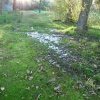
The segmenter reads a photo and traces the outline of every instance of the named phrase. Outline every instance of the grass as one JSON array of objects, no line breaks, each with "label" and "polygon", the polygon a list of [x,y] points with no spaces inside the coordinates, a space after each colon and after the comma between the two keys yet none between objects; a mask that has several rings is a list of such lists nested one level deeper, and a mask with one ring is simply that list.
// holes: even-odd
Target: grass
[{"label": "grass", "polygon": [[[2,45],[1,51],[3,51],[1,55],[2,59],[0,61],[0,87],[4,87],[5,89],[5,90],[0,92],[0,100],[18,100],[22,99],[27,100],[33,100],[38,98],[38,95],[40,100],[46,100],[51,99],[55,100],[59,99],[60,100],[64,100],[67,98],[69,98],[69,100],[83,100],[82,94],[74,89],[72,87],[74,83],[74,82],[71,78],[71,77],[59,70],[49,65],[47,61],[42,61],[38,62],[37,59],[38,59],[42,56],[44,56],[44,50],[47,50],[41,44],[36,41],[32,40],[29,38],[24,34],[14,33],[8,32],[4,32],[3,37],[1,41],[1,47]],[[59,85],[59,84],[61,85],[62,93],[60,94],[55,92],[54,89],[55,87]],[[56,81],[49,83],[49,79],[50,80],[55,77]],[[32,71],[32,73],[28,73],[27,71]],[[31,76],[34,79],[30,80]],[[43,68],[43,70],[40,69]]]},{"label": "grass", "polygon": [[[99,57],[100,51],[99,52],[100,47],[99,49],[100,44],[99,46],[100,34],[100,30],[95,28],[89,28],[89,29],[88,33],[85,34],[81,36],[74,32],[73,27],[70,27],[64,30],[66,33],[67,34],[73,36],[73,39],[71,40],[67,38],[61,40],[61,44],[70,44],[69,48],[72,52],[72,55],[74,55],[80,58],[81,58],[81,60],[74,63],[73,64],[72,66],[77,73],[78,70],[78,74],[79,73],[81,74],[82,72],[85,76],[86,74],[86,77],[90,77],[93,78],[96,74],[100,73],[99,70]],[[69,30],[69,33],[65,31],[68,30]]]},{"label": "grass", "polygon": [[[37,12],[23,12],[23,16],[18,13],[17,14],[17,19],[14,17],[16,17],[16,13],[12,13],[8,14],[4,13],[4,15],[0,16],[0,19],[4,19],[0,21],[0,100],[53,100],[84,100],[88,99],[89,100],[99,100],[99,96],[97,95],[88,96],[88,94],[84,95],[87,90],[81,88],[81,89],[77,88],[77,83],[69,74],[64,72],[63,69],[58,69],[51,65],[49,63],[44,57],[47,56],[48,52],[49,52],[46,46],[33,39],[32,39],[25,34],[23,33],[31,31],[37,31],[42,33],[46,33],[50,34],[50,29],[55,28],[62,32],[66,32],[64,33],[69,34],[72,36],[76,36],[76,33],[74,32],[75,26],[71,25],[67,25],[60,23],[55,23],[52,21],[51,14],[45,13],[38,14]],[[71,43],[69,49],[73,51],[73,54],[77,56],[82,57],[83,60],[79,62],[75,63],[74,62],[72,66],[74,70],[79,72],[79,76],[82,73],[88,77],[86,78],[91,78],[98,81],[98,84],[100,80],[98,68],[93,68],[99,65],[99,44],[98,40],[94,40],[98,38],[99,38],[99,36],[100,30],[93,27],[89,29],[88,36],[81,38],[71,40],[65,39],[64,39],[60,42],[63,44]],[[94,38],[90,40],[91,39],[87,37],[95,37],[93,36],[97,37],[94,39]],[[5,24],[5,19],[6,19],[6,23]],[[2,17],[4,16],[7,18]],[[92,63],[90,61],[91,59]],[[83,80],[86,81],[88,80]]]},{"label": "grass", "polygon": [[[51,25],[52,21],[50,13],[46,13],[48,12],[44,13],[44,12],[40,14],[35,12],[36,13],[32,12],[28,12],[30,13],[24,12],[23,11],[24,18],[22,18],[22,22],[19,26],[19,31],[26,31],[24,32],[29,31],[37,31],[37,29],[39,33],[40,32],[45,33],[43,32],[49,33],[50,26],[51,28],[52,26]],[[31,30],[31,27],[33,27],[33,30]],[[31,18],[26,18],[29,17]]]},{"label": "grass", "polygon": [[[58,69],[52,66],[45,60],[43,58],[47,53],[48,51],[44,45],[39,43],[38,41],[32,39],[22,32],[27,31],[23,29],[25,28],[28,32],[28,26],[26,25],[29,25],[30,19],[29,20],[28,18],[29,22],[25,21],[26,22],[17,23],[17,24],[16,26],[12,21],[6,24],[0,25],[0,100],[39,100],[37,99],[44,100],[50,100],[48,99],[57,100],[66,100],[64,99],[73,100],[83,100],[82,92],[79,90],[74,89],[73,86],[75,82],[71,77],[71,76],[61,70]],[[40,29],[43,23],[44,22],[41,22],[42,19],[39,19],[40,21],[37,21],[41,23],[37,23],[36,29],[38,29],[37,27],[39,24],[39,31],[42,31],[43,29],[42,30]],[[14,31],[17,25],[21,26],[18,32],[14,32]],[[32,22],[30,26],[33,25],[35,25],[36,21],[35,19],[34,23]],[[49,27],[46,25],[45,25],[41,28],[44,28],[45,26]],[[26,23],[26,24],[24,27],[23,25]],[[56,89],[58,86],[58,90]]]},{"label": "grass", "polygon": [[[62,45],[69,44],[70,44],[70,46],[65,49],[68,49],[69,48],[70,51],[72,51],[72,55],[74,55],[81,59],[73,63],[72,62],[72,67],[74,71],[75,72],[79,74],[77,75],[84,77],[85,75],[85,78],[83,78],[83,81],[86,82],[88,81],[86,80],[90,78],[92,81],[93,82],[89,82],[90,87],[94,88],[94,92],[95,91],[97,86],[99,85],[100,81],[100,76],[99,78],[100,71],[99,66],[100,68],[100,60],[99,62],[100,56],[100,26],[98,26],[98,24],[93,25],[93,21],[92,24],[89,28],[88,32],[85,34],[78,35],[73,29],[75,29],[75,25],[74,27],[69,26],[71,27],[64,29],[61,30],[65,33],[71,36],[72,36],[72,37],[71,41],[69,38],[62,39],[61,42]],[[97,100],[100,99],[99,94],[100,96],[100,92],[98,90],[98,97],[97,95],[94,99],[91,95],[90,100],[95,99]],[[93,83],[92,85],[96,87],[92,87],[91,84],[92,83]],[[90,21],[93,19],[89,19]],[[96,20],[97,22],[97,19]]]}]

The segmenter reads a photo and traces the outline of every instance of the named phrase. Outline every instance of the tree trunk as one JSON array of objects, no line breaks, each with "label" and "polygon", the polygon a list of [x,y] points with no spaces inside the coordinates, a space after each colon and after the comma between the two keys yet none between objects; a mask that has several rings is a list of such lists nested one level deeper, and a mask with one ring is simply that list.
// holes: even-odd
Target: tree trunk
[{"label": "tree trunk", "polygon": [[0,16],[2,13],[2,8],[3,4],[2,0],[0,0]]},{"label": "tree trunk", "polygon": [[88,30],[87,23],[90,10],[90,8],[92,4],[92,1],[94,0],[82,0],[82,7],[79,17],[77,25],[77,31],[83,33],[87,31]]},{"label": "tree trunk", "polygon": [[15,12],[16,8],[16,0],[13,0],[13,9]]}]

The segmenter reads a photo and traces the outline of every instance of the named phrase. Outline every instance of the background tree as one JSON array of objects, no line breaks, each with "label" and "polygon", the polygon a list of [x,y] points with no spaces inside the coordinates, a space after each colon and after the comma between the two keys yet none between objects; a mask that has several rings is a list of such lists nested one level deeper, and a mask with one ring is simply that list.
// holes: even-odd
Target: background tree
[{"label": "background tree", "polygon": [[77,31],[83,33],[87,31],[88,30],[87,23],[90,10],[90,8],[92,4],[93,0],[82,0],[82,6],[81,10],[78,21],[77,26]]},{"label": "background tree", "polygon": [[3,2],[3,0],[0,0],[0,14],[2,14]]},{"label": "background tree", "polygon": [[[69,22],[73,20],[74,21],[76,21],[78,18],[80,10],[81,2],[80,0],[55,0],[54,9],[53,10],[56,16],[56,18],[66,22]],[[76,5],[77,3],[77,7]]]},{"label": "background tree", "polygon": [[100,11],[100,0],[95,0],[94,2],[98,10]]},{"label": "background tree", "polygon": [[16,0],[13,0],[13,10],[16,10]]}]

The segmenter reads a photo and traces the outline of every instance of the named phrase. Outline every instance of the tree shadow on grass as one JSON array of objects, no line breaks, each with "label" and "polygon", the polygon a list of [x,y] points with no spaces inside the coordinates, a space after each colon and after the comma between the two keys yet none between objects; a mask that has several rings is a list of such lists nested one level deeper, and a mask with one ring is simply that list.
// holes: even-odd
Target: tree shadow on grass
[{"label": "tree shadow on grass", "polygon": [[90,27],[87,34],[88,38],[92,39],[96,39],[99,40],[100,38],[100,28],[96,28]]}]

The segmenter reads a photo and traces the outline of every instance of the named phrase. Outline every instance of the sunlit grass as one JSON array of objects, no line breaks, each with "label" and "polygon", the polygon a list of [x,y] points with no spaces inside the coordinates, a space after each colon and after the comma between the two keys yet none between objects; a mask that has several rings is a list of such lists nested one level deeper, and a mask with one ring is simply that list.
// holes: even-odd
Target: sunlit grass
[{"label": "sunlit grass", "polygon": [[[5,21],[5,16],[3,19],[0,15],[0,18],[4,20],[1,20],[0,21],[1,22],[0,29],[0,38],[1,36],[0,44],[1,48],[0,49],[4,52],[0,55],[4,59],[0,59],[0,87],[4,87],[5,89],[2,93],[0,90],[0,100],[22,100],[20,99],[34,100],[39,96],[40,96],[40,100],[50,100],[48,99],[57,100],[66,100],[66,98],[69,100],[84,100],[82,95],[84,90],[78,90],[73,88],[73,86],[75,82],[67,73],[63,73],[62,70],[56,69],[54,65],[53,67],[47,62],[49,61],[42,61],[38,62],[37,59],[47,55],[48,51],[46,45],[44,45],[33,39],[31,39],[24,34],[22,33],[26,33],[28,31],[37,31],[41,33],[50,33],[49,30],[53,28],[54,29],[58,29],[60,34],[60,32],[62,32],[66,34],[71,34],[73,37],[75,33],[78,36],[75,31],[74,31],[76,27],[73,25],[69,25],[59,22],[53,22],[51,16],[44,12],[40,14],[37,12],[32,11],[28,16],[25,15],[19,23],[19,16],[16,20],[17,17],[13,14],[7,15],[6,22]],[[98,64],[100,62],[96,59],[93,58],[99,58],[99,42],[94,40],[88,41],[88,37],[84,37],[83,39],[79,38],[79,41],[73,39],[71,40],[67,38],[65,38],[60,42],[66,46],[68,42],[71,46],[69,47],[73,54],[83,58],[83,62],[77,62],[72,65],[73,69],[77,70],[92,78],[95,72],[96,71],[92,69],[91,65],[88,61],[92,58],[94,63]],[[93,26],[89,28],[87,35],[94,37],[98,37],[99,39],[100,33],[100,29],[98,24],[97,26]],[[60,83],[62,91],[62,95],[55,93],[54,88],[55,87],[59,85]],[[27,70],[31,70],[33,72],[31,76],[34,78],[30,81],[27,77],[26,79],[27,74]],[[48,81],[53,78],[57,79],[56,80],[56,81],[57,82],[48,84]],[[99,73],[95,75],[95,80],[100,80]],[[95,98],[96,97],[97,99],[95,100],[99,100],[95,95],[88,100],[94,100]],[[31,30],[31,27],[33,27],[33,30]],[[41,70],[42,67],[45,70]]]},{"label": "sunlit grass", "polygon": [[[47,99],[58,100],[56,99],[64,100],[67,98],[70,100],[83,100],[83,98],[81,92],[80,93],[78,89],[77,91],[71,86],[73,86],[75,81],[66,73],[63,73],[62,70],[60,70],[56,68],[51,66],[46,60],[40,61],[38,63],[38,59],[39,59],[47,54],[45,53],[49,51],[47,49],[44,45],[33,39],[31,39],[24,34],[23,34],[16,32],[12,32],[6,29],[4,33],[4,36],[1,42],[2,48],[0,49],[4,49],[2,56],[3,58],[4,59],[0,60],[0,85],[2,88],[3,86],[5,90],[0,92],[0,100],[20,100],[23,98],[29,100],[35,100],[39,95],[40,100],[49,100]],[[54,88],[58,86],[61,85],[61,89],[62,93],[60,95],[58,92],[58,95],[54,89]],[[54,78],[56,81],[49,83],[50,80]],[[33,77],[32,80],[29,80],[29,77]],[[32,71],[32,73],[31,74],[26,71]]]}]

